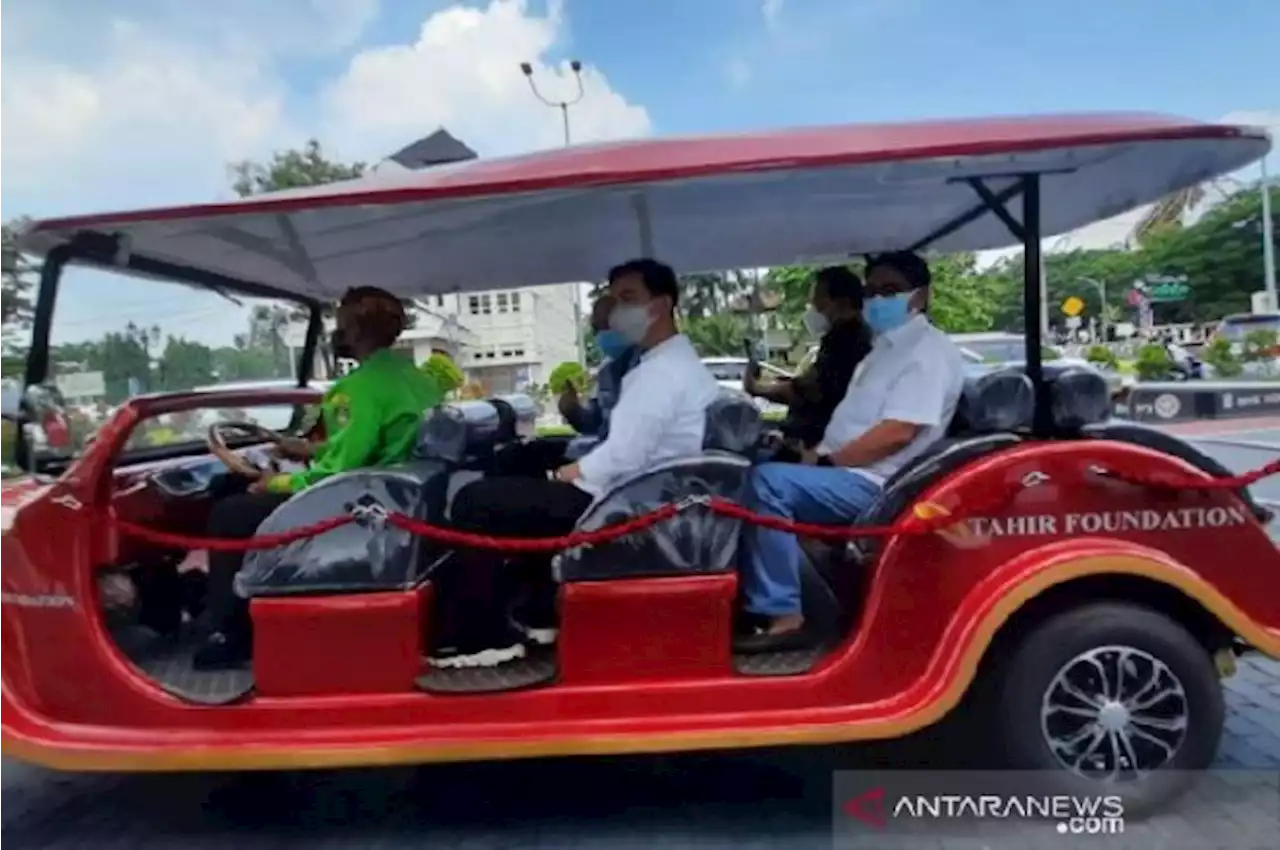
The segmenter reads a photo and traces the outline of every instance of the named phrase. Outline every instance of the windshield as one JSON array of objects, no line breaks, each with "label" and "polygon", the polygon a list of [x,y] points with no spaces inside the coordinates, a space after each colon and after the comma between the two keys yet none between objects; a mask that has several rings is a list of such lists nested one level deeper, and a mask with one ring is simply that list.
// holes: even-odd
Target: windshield
[{"label": "windshield", "polygon": [[1232,316],[1225,318],[1219,332],[1225,338],[1232,341],[1242,341],[1250,332],[1261,331],[1280,332],[1280,314],[1259,314],[1251,315]]},{"label": "windshield", "polygon": [[[50,336],[50,377],[64,408],[66,424],[42,423],[48,450],[59,455],[77,454],[122,401],[140,394],[214,389],[231,383],[238,388],[261,386],[266,389],[296,385],[296,365],[305,336],[306,312],[300,303],[225,295],[168,282],[145,281],[100,271],[69,267],[61,280]],[[228,419],[251,420],[278,431],[293,419],[293,408],[279,405],[257,409],[191,411],[145,421],[130,435],[127,450],[202,439],[212,422]],[[25,357],[5,359],[6,373],[15,365],[18,372]]]}]

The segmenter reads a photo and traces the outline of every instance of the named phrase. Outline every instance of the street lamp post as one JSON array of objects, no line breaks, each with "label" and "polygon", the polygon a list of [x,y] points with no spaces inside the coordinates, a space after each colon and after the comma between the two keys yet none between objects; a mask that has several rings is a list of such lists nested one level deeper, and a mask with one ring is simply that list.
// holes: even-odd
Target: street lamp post
[{"label": "street lamp post", "polygon": [[[519,66],[535,97],[547,106],[559,109],[562,117],[564,146],[568,147],[571,143],[571,134],[569,114],[569,108],[582,100],[584,96],[584,90],[581,78],[581,61],[571,59],[570,66],[577,87],[575,96],[570,100],[552,100],[544,96],[538,88],[533,76],[533,68],[530,62],[522,62]],[[583,326],[580,287],[573,283],[573,313],[579,365],[586,366],[586,349]]]},{"label": "street lamp post", "polygon": [[1277,300],[1277,294],[1274,237],[1271,213],[1270,194],[1266,157],[1261,160],[1262,222],[1264,281],[1271,310],[1280,310],[1280,300]]},{"label": "street lamp post", "polygon": [[1092,285],[1098,290],[1100,298],[1099,321],[1099,333],[1101,338],[1101,342],[1105,344],[1107,341],[1107,321],[1106,317],[1107,305],[1107,301],[1106,286],[1104,282],[1088,277],[1081,277],[1081,281]]}]

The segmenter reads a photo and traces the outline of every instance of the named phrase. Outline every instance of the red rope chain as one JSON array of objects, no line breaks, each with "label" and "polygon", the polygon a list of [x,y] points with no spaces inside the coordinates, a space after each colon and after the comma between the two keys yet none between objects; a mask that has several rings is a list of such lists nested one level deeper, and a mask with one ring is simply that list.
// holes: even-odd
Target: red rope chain
[{"label": "red rope chain", "polygon": [[[912,513],[892,524],[879,526],[855,525],[828,526],[795,521],[787,518],[761,514],[741,505],[716,497],[699,497],[661,506],[646,513],[597,530],[576,530],[563,536],[517,539],[472,533],[428,523],[379,507],[355,509],[350,513],[280,532],[239,539],[208,538],[163,531],[116,518],[113,523],[118,533],[168,548],[230,552],[243,552],[275,548],[321,535],[349,523],[361,521],[383,522],[406,532],[446,545],[506,552],[548,552],[607,543],[647,529],[672,518],[690,508],[701,506],[713,513],[761,527],[813,538],[838,541],[929,534],[974,516],[1002,508],[1019,492],[1015,486],[988,505],[971,507],[961,515],[942,515],[924,519]],[[1235,476],[1211,479],[1196,476],[1161,474],[1143,478],[1110,472],[1106,475],[1135,485],[1166,489],[1211,490],[1239,490],[1280,473],[1280,458],[1260,468]]]}]

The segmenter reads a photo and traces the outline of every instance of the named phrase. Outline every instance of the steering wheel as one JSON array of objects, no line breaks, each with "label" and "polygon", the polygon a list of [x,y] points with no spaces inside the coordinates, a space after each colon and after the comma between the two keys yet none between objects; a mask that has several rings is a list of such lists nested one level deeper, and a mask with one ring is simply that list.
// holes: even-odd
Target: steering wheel
[{"label": "steering wheel", "polygon": [[228,434],[233,432],[278,445],[283,441],[282,435],[255,423],[246,421],[223,421],[211,425],[208,430],[207,439],[209,451],[223,463],[230,471],[246,477],[257,479],[270,470],[252,463],[243,456],[229,449],[226,442]]}]

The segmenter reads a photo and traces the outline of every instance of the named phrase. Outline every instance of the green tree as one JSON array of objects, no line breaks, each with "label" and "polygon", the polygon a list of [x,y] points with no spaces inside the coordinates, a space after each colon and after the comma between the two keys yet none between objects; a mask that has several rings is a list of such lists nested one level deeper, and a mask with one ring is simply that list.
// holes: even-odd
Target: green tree
[{"label": "green tree", "polygon": [[702,357],[726,356],[738,356],[742,353],[743,342],[749,335],[748,319],[744,314],[720,313],[714,315],[686,320],[681,328]]},{"label": "green tree", "polygon": [[[1243,189],[1212,208],[1190,227],[1170,226],[1158,229],[1144,242],[1142,252],[1146,257],[1146,266],[1156,273],[1186,276],[1190,284],[1189,314],[1196,321],[1212,321],[1228,313],[1249,311],[1251,293],[1265,288],[1261,253],[1262,221],[1261,186],[1254,186]],[[1270,186],[1273,227],[1280,230],[1280,187],[1273,182]]]},{"label": "green tree", "polygon": [[442,390],[448,394],[460,389],[465,382],[465,377],[462,371],[449,356],[438,352],[432,354],[425,362],[420,365],[421,370],[435,379]]},{"label": "green tree", "polygon": [[231,164],[232,188],[241,197],[288,189],[320,185],[357,178],[364,174],[367,166],[364,162],[343,163],[328,159],[317,139],[311,139],[299,150],[285,150],[274,153],[270,162],[264,164],[246,160]]},{"label": "green tree", "polygon": [[560,395],[571,382],[580,393],[588,387],[589,377],[586,371],[578,362],[567,361],[558,365],[553,369],[548,378],[548,386],[553,394]]},{"label": "green tree", "polygon": [[0,271],[0,307],[2,314],[3,337],[0,344],[0,373],[6,379],[18,379],[24,374],[26,361],[26,349],[19,342],[25,329],[29,326],[32,313],[32,297],[36,276],[36,268],[29,258],[18,251],[17,236],[24,224],[23,218],[2,225],[2,267]]},{"label": "green tree", "polygon": [[976,258],[972,253],[959,253],[930,258],[930,269],[933,281],[931,289],[930,316],[939,328],[950,333],[972,333],[992,330],[999,314],[1000,300],[1007,295],[1008,286],[997,276],[977,273]]},{"label": "green tree", "polygon": [[213,350],[202,344],[179,337],[169,336],[160,357],[157,368],[159,385],[166,390],[185,390],[214,383],[217,378]]}]

